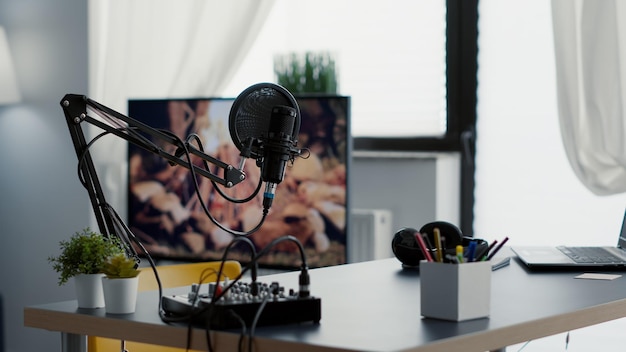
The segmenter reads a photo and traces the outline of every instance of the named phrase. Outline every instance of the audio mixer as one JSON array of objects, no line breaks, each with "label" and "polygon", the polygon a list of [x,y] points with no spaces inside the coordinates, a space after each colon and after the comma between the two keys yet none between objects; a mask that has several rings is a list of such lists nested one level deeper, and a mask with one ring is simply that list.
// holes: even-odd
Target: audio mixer
[{"label": "audio mixer", "polygon": [[208,292],[196,293],[199,287],[195,283],[188,294],[178,295],[167,295],[162,297],[162,308],[169,317],[188,318],[192,322],[213,329],[220,329],[241,328],[243,324],[251,326],[259,310],[263,307],[255,326],[282,325],[309,322],[318,323],[321,319],[321,299],[311,296],[301,298],[299,293],[291,289],[286,293],[284,287],[275,282],[269,284],[260,282],[252,283],[238,281],[220,298],[216,302],[211,302],[215,290],[222,290],[227,284],[219,284],[212,283],[208,285]]}]

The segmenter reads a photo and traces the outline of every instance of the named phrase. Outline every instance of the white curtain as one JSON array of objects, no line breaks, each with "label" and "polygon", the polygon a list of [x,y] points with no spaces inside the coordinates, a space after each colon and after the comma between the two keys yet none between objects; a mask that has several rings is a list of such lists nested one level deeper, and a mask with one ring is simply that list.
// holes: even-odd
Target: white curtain
[{"label": "white curtain", "polygon": [[557,78],[557,89],[560,124],[564,146],[570,163],[576,174],[583,184],[596,195],[606,195],[626,192],[626,150],[625,146],[626,126],[626,36],[626,2],[615,0],[552,0],[552,9]]},{"label": "white curtain", "polygon": [[[126,1],[90,0],[89,6],[89,97],[121,113],[126,113],[128,98],[218,97],[239,67],[260,31],[274,4],[274,0],[244,0],[232,1],[210,0],[132,0]],[[99,141],[91,150],[107,200],[122,216],[126,217],[127,157],[127,143],[118,138],[108,137]],[[89,130],[91,138],[102,131],[94,127]],[[94,218],[91,225],[96,228]]]}]

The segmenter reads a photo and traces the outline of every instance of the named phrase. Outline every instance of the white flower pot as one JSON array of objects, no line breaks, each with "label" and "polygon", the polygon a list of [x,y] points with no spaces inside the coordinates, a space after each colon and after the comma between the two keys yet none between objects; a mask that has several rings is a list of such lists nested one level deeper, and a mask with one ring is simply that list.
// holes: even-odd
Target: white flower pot
[{"label": "white flower pot", "polygon": [[102,279],[105,276],[102,274],[81,274],[74,277],[75,290],[79,308],[101,308],[105,306],[105,302],[103,294]]},{"label": "white flower pot", "polygon": [[115,314],[123,314],[134,313],[136,305],[138,286],[138,277],[130,278],[108,278],[105,276],[101,279],[104,295],[106,313]]}]

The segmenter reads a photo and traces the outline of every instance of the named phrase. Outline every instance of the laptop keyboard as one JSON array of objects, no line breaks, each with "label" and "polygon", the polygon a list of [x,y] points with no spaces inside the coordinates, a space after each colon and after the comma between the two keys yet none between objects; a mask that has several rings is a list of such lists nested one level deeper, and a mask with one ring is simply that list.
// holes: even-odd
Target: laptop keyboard
[{"label": "laptop keyboard", "polygon": [[600,247],[559,247],[558,249],[573,260],[578,263],[607,263],[607,264],[624,262],[623,259],[611,253],[605,249]]}]

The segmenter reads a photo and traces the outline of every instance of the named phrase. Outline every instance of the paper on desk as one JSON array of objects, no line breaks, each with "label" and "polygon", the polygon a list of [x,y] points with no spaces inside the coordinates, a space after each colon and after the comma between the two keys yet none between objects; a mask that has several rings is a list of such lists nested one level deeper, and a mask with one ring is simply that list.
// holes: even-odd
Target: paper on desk
[{"label": "paper on desk", "polygon": [[577,279],[581,279],[602,280],[613,280],[618,278],[622,276],[621,275],[615,274],[609,274],[589,273],[585,273],[574,277]]}]

